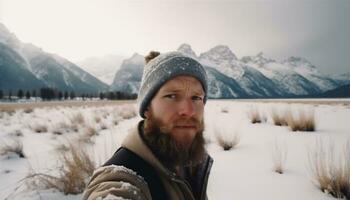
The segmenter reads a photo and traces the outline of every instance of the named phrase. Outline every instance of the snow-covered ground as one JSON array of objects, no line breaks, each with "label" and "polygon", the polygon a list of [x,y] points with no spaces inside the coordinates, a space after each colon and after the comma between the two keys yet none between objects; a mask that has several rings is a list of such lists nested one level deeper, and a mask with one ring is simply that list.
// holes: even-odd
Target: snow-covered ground
[{"label": "snow-covered ground", "polygon": [[[209,199],[229,199],[252,200],[261,199],[280,200],[305,199],[309,200],[334,199],[333,197],[320,191],[314,183],[309,164],[309,154],[315,147],[316,141],[332,142],[338,150],[350,140],[350,100],[343,100],[338,104],[312,103],[280,101],[276,102],[209,100],[206,106],[205,116],[206,126],[205,136],[208,142],[207,147],[209,154],[215,159],[208,185],[208,193]],[[71,200],[80,199],[82,195],[65,195],[54,190],[26,190],[22,179],[26,177],[30,171],[49,173],[56,173],[61,163],[58,163],[57,150],[64,144],[70,143],[75,145],[77,141],[84,141],[89,151],[94,157],[97,163],[101,164],[112,155],[118,147],[130,128],[134,127],[140,119],[139,117],[128,118],[136,114],[136,104],[113,106],[94,106],[66,107],[60,106],[0,112],[0,147],[10,143],[15,137],[22,142],[25,159],[13,154],[5,154],[0,156],[0,199],[67,199]],[[315,112],[316,132],[293,132],[287,127],[275,126],[271,117],[272,111],[290,110],[294,112]],[[237,146],[228,151],[224,151],[218,144],[214,133],[220,133],[225,138],[229,139],[239,135],[240,140]],[[285,152],[284,173],[280,175],[273,170],[273,155],[277,146],[278,152]],[[252,110],[258,110],[260,114],[266,118],[265,123],[251,124],[249,116]],[[92,130],[97,132],[90,137],[83,137]],[[344,155],[337,150],[339,156]]]}]

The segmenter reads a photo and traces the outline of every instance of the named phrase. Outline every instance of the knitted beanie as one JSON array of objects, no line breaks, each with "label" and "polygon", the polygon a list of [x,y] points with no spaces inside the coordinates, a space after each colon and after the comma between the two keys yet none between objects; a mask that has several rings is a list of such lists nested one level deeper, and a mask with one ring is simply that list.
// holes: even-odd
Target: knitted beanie
[{"label": "knitted beanie", "polygon": [[194,77],[199,80],[202,85],[203,89],[205,93],[204,100],[204,104],[207,99],[207,76],[205,71],[202,65],[197,61],[179,52],[168,52],[170,53],[161,54],[150,61],[145,65],[142,78],[139,92],[138,97],[139,113],[142,118],[145,118],[144,113],[147,107],[157,92],[161,87],[164,83],[176,76],[182,75],[186,75]]}]

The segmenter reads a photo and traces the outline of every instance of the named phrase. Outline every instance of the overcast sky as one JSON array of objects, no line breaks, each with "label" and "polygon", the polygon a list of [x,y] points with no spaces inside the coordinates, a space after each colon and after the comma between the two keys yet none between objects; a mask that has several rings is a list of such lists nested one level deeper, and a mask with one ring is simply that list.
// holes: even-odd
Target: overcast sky
[{"label": "overcast sky", "polygon": [[0,0],[0,21],[6,25],[22,41],[32,43],[51,53],[56,53],[73,61],[78,61],[91,56],[101,56],[107,54],[115,54],[129,57],[136,52],[144,54],[151,50],[158,50],[163,52],[177,49],[180,44],[185,43],[190,44],[195,52],[199,54],[219,44],[227,45],[240,58],[247,55],[255,55],[262,51],[269,57],[280,61],[290,56],[299,56],[304,57],[313,63],[322,73],[331,74],[350,72],[350,0],[175,0],[57,0]]}]

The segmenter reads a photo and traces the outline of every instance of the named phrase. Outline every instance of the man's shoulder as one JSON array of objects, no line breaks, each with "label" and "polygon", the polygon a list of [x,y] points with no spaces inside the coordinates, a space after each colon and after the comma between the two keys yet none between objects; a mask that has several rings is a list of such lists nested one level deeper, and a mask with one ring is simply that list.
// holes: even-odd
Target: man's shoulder
[{"label": "man's shoulder", "polygon": [[106,166],[103,166],[99,168],[94,172],[88,185],[84,193],[83,199],[96,199],[99,197],[104,198],[109,195],[129,199],[151,199],[150,191],[149,190],[147,184],[144,179],[140,176],[134,171],[130,169],[123,166],[117,165],[110,165]]},{"label": "man's shoulder", "polygon": [[103,166],[116,165],[120,165],[132,170],[132,171],[128,173],[135,173],[140,176],[146,181],[151,194],[154,199],[166,199],[166,192],[158,173],[154,167],[148,162],[143,158],[136,153],[124,147],[120,147],[115,153]]}]

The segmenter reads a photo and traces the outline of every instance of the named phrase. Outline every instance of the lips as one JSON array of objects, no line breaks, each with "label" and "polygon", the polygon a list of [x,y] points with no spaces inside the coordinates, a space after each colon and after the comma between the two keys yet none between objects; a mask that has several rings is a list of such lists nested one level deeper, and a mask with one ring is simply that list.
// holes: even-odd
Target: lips
[{"label": "lips", "polygon": [[178,125],[176,126],[175,127],[175,128],[188,129],[194,129],[197,127],[194,125]]},{"label": "lips", "polygon": [[179,120],[175,121],[173,128],[174,126],[174,128],[183,129],[197,129],[199,127],[199,123],[198,120],[197,120],[193,118],[185,120],[183,119]]}]

